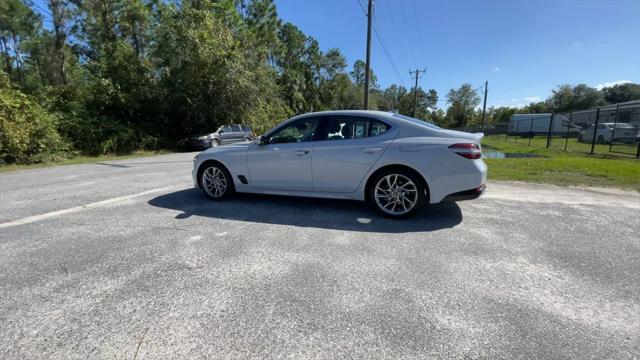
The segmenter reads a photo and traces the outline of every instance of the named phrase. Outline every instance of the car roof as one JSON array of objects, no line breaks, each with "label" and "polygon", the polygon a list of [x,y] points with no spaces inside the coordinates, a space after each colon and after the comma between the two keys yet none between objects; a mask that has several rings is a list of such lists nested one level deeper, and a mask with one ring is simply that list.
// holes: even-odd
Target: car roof
[{"label": "car roof", "polygon": [[366,116],[378,118],[382,118],[386,119],[390,121],[394,121],[393,115],[395,115],[395,113],[381,111],[367,110],[328,110],[324,111],[314,112],[309,113],[301,114],[291,118],[291,120],[296,119],[312,116],[320,116],[343,115],[362,116]]}]

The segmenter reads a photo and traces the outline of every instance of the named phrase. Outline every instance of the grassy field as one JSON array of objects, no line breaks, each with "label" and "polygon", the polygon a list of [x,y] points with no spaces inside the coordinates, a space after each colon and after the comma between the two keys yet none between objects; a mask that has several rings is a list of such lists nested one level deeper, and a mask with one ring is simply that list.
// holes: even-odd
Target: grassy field
[{"label": "grassy field", "polygon": [[530,154],[542,156],[538,158],[523,158],[485,159],[489,167],[489,179],[543,182],[561,185],[578,185],[617,187],[640,191],[640,160],[636,160],[631,148],[623,149],[630,154],[622,154],[609,152],[609,145],[597,145],[595,155],[589,155],[590,145],[577,142],[574,138],[569,140],[566,153],[564,150],[565,139],[554,139],[551,148],[546,149],[546,138],[533,138],[529,147],[529,139],[518,139],[517,144],[513,138],[507,140],[503,137],[489,136],[482,140],[484,151],[499,151],[507,153]]},{"label": "grassy field", "polygon": [[151,156],[169,153],[172,151],[164,150],[159,150],[157,151],[138,151],[124,155],[111,155],[83,156],[82,155],[56,161],[51,161],[31,164],[5,165],[0,166],[0,173],[5,172],[25,169],[38,168],[51,166],[77,164],[101,162],[115,160],[119,160],[147,156]]}]

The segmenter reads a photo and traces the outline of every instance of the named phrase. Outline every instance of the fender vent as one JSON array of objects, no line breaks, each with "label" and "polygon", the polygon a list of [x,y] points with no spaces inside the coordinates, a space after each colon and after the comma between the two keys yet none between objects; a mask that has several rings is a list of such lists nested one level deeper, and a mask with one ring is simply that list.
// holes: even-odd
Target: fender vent
[{"label": "fender vent", "polygon": [[244,184],[248,184],[248,182],[245,176],[243,175],[239,175],[237,176],[240,181]]}]

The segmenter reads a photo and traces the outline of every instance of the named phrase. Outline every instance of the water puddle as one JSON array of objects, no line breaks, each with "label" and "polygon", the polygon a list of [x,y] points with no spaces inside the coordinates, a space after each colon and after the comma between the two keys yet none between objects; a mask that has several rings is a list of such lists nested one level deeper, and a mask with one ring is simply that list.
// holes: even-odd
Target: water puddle
[{"label": "water puddle", "polygon": [[544,156],[542,156],[537,154],[527,153],[506,153],[499,151],[490,151],[486,152],[483,152],[482,156],[484,157],[482,158],[500,159],[505,158],[539,158]]}]

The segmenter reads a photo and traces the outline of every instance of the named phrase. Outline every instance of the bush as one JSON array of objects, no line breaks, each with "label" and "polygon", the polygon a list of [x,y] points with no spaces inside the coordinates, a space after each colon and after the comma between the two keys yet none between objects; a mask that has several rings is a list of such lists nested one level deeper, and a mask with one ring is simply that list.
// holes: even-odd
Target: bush
[{"label": "bush", "polygon": [[[20,91],[9,87],[7,82],[0,78],[0,164],[17,162],[21,163],[34,162],[39,162],[55,156],[68,149],[65,142],[57,132],[57,118],[51,115],[37,103],[35,99],[24,94]],[[0,77],[6,77],[1,73]]]}]

